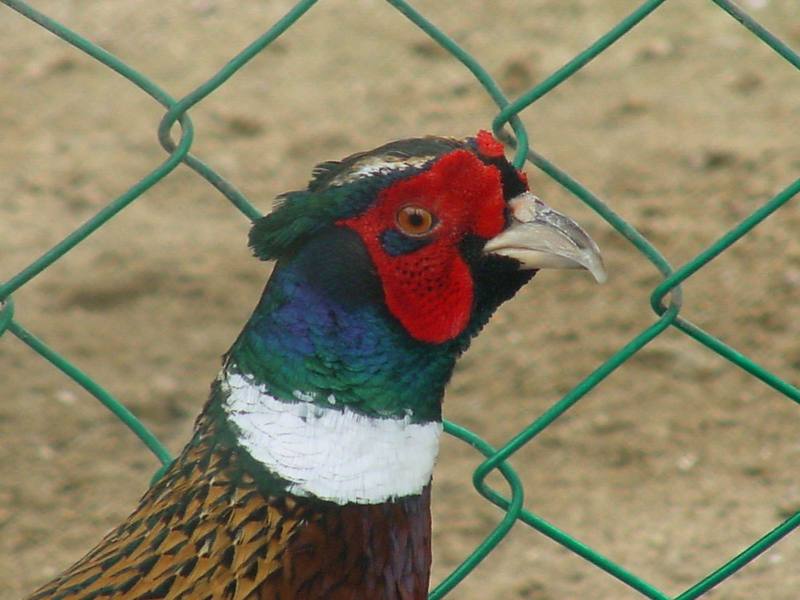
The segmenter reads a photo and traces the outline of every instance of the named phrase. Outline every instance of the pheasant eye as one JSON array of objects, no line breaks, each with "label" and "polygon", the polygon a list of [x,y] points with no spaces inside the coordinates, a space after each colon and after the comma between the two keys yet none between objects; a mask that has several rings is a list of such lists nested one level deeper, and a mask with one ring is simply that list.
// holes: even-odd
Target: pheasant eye
[{"label": "pheasant eye", "polygon": [[397,213],[396,220],[398,228],[405,234],[411,236],[422,236],[431,232],[437,223],[432,213],[425,209],[417,206],[404,206]]}]

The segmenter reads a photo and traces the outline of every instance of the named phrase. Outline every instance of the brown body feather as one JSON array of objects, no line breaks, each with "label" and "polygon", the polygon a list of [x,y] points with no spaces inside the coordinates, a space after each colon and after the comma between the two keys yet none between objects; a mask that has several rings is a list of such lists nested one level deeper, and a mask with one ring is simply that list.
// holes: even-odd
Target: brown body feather
[{"label": "brown body feather", "polygon": [[136,511],[123,523],[107,535],[91,552],[53,581],[36,591],[29,600],[157,599],[250,600],[421,600],[427,597],[430,556],[430,505],[429,486],[421,495],[376,505],[336,504],[305,498],[268,494],[258,484],[255,477],[244,470],[240,450],[218,439],[211,418],[200,416],[195,437],[161,479],[143,497]]}]

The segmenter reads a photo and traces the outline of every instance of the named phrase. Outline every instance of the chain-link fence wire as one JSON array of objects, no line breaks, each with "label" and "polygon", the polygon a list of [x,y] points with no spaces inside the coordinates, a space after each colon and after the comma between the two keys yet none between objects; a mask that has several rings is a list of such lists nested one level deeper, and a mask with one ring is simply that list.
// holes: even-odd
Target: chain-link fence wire
[{"label": "chain-link fence wire", "polygon": [[[473,474],[473,483],[478,492],[505,512],[503,519],[481,544],[431,592],[430,598],[441,598],[458,585],[496,546],[518,522],[532,527],[641,593],[644,597],[661,600],[688,600],[699,597],[736,572],[800,525],[800,510],[677,596],[669,595],[523,507],[524,491],[520,478],[506,460],[556,420],[623,363],[669,328],[677,329],[800,405],[800,390],[681,316],[682,301],[681,284],[687,280],[800,192],[800,178],[792,182],[689,261],[675,269],[649,241],[574,178],[529,147],[528,135],[518,114],[557,87],[663,5],[665,0],[647,0],[582,52],[537,85],[511,102],[480,63],[405,0],[386,0],[468,69],[500,109],[491,126],[496,135],[515,150],[514,163],[519,168],[528,160],[593,209],[637,249],[664,276],[649,296],[657,319],[643,330],[502,447],[494,448],[477,435],[454,422],[445,422],[445,431],[471,445],[487,458]],[[97,398],[140,438],[163,464],[156,478],[172,461],[169,452],[137,418],[100,385],[23,326],[14,316],[13,293],[71,250],[184,162],[223,194],[240,212],[253,221],[261,213],[232,185],[190,152],[194,133],[188,110],[218,89],[246,63],[285,32],[315,4],[317,0],[303,0],[203,84],[181,99],[175,99],[145,76],[100,47],[19,0],[1,0],[5,4],[113,70],[167,108],[158,128],[159,141],[169,155],[164,162],[33,262],[0,285],[0,336],[9,332]],[[727,0],[711,0],[794,67],[800,70],[800,56],[735,4]],[[494,469],[501,473],[509,487],[505,495],[489,486],[485,479]],[[176,142],[170,133],[177,122],[181,134]]]}]

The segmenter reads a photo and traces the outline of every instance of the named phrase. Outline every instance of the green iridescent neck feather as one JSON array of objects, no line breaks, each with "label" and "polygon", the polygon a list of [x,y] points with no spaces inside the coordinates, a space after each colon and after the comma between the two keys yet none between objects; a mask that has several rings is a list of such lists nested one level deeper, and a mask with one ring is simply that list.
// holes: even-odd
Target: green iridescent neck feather
[{"label": "green iridescent neck feather", "polygon": [[272,396],[285,401],[308,401],[331,408],[346,406],[366,415],[381,417],[410,417],[415,423],[441,419],[441,399],[460,350],[455,342],[436,346],[414,341],[384,307],[379,282],[357,236],[349,230],[332,227],[317,235],[294,254],[279,261],[257,307],[229,354],[227,364],[230,371],[252,377],[255,384],[263,385]]}]

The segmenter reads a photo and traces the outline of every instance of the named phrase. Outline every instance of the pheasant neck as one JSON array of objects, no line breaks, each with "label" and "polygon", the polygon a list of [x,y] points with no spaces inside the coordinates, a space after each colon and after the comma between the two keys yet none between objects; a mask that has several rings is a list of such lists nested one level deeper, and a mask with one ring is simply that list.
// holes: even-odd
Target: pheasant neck
[{"label": "pheasant neck", "polygon": [[220,380],[218,398],[223,424],[241,448],[267,476],[273,476],[285,493],[340,503],[375,504],[420,493],[429,482],[441,431],[441,403],[444,387],[451,374],[458,351],[456,345],[430,345],[413,340],[385,308],[377,278],[361,245],[347,229],[335,228],[296,255],[278,264],[254,313],[229,354]]},{"label": "pheasant neck", "polygon": [[228,355],[227,366],[228,371],[241,374],[266,387],[273,398],[290,402],[307,401],[322,406],[347,407],[361,414],[377,417],[410,417],[413,422],[428,422],[441,419],[441,402],[445,385],[450,378],[459,349],[455,343],[436,345],[415,341],[389,313],[385,306],[379,280],[357,235],[347,229],[333,227],[330,232],[305,245],[297,254],[278,263],[256,309]]}]

